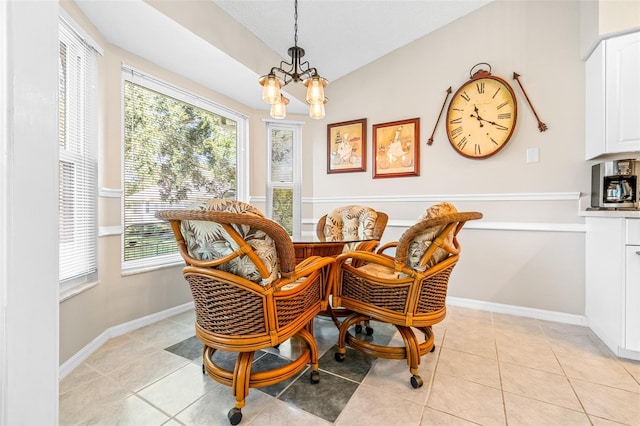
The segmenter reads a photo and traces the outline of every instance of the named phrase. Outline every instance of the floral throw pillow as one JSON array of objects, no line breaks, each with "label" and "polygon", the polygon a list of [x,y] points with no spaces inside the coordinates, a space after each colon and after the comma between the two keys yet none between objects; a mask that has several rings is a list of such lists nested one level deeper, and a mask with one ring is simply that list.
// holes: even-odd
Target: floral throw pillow
[{"label": "floral throw pillow", "polygon": [[[263,285],[267,285],[277,278],[278,271],[275,245],[271,237],[263,231],[246,225],[234,225],[235,229],[256,252],[258,256],[264,263],[271,276],[263,280],[254,263],[245,254],[238,257],[216,268]],[[228,255],[237,249],[238,245],[218,223],[210,221],[185,220],[181,222],[181,229],[189,255],[198,260],[207,260],[216,259]],[[244,202],[222,199],[212,199],[205,202],[201,202],[190,206],[190,210],[210,210],[249,214],[264,217],[260,210]]]}]

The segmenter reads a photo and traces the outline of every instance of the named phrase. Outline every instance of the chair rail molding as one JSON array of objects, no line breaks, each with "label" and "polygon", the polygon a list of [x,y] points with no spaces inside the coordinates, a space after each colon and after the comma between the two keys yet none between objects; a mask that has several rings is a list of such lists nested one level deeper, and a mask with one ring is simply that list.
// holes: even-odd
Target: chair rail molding
[{"label": "chair rail molding", "polygon": [[122,189],[112,188],[105,188],[103,187],[99,189],[99,194],[98,192],[99,197],[108,198],[121,198],[123,195],[123,191]]},{"label": "chair rail molding", "polygon": [[[380,203],[416,202],[463,201],[579,201],[581,192],[548,192],[546,193],[489,193],[467,194],[442,194],[420,195],[387,195],[365,196],[356,196],[352,195],[337,197],[303,197],[302,202],[307,203]],[[265,202],[266,196],[250,196],[251,202],[261,203]]]}]

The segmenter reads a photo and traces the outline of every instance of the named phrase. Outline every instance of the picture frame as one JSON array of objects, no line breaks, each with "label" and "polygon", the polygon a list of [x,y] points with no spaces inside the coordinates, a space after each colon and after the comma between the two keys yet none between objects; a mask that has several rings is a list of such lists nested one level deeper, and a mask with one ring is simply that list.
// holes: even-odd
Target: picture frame
[{"label": "picture frame", "polygon": [[373,178],[381,178],[419,176],[420,128],[420,118],[413,118],[404,120],[375,124],[372,129],[373,139]]},{"label": "picture frame", "polygon": [[327,174],[335,173],[362,172],[366,171],[367,120],[366,118],[329,124],[327,126]]}]

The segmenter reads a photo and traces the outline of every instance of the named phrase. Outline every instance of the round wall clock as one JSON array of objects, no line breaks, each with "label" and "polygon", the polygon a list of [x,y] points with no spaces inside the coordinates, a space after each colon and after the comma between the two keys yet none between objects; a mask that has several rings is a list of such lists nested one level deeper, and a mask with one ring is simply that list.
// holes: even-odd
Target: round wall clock
[{"label": "round wall clock", "polygon": [[470,80],[461,86],[454,95],[448,107],[446,119],[446,129],[449,141],[454,149],[463,156],[475,159],[487,158],[499,152],[508,142],[515,128],[517,115],[517,107],[515,95],[509,84],[504,80],[491,74],[491,68],[487,63],[474,66],[471,72],[480,65],[485,65],[489,66],[489,71],[481,69],[471,75]]}]

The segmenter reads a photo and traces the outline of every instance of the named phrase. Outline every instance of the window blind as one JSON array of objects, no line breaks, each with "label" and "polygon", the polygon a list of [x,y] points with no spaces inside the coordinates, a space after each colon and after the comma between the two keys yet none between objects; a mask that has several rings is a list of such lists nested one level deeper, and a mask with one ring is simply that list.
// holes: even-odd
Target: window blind
[{"label": "window blind", "polygon": [[156,218],[155,213],[162,209],[186,208],[196,201],[212,198],[236,198],[236,192],[246,178],[246,170],[239,171],[239,154],[246,143],[246,119],[209,101],[127,68],[123,68],[124,201],[123,206],[124,230],[122,249],[123,272],[130,273],[144,271],[180,261],[174,236],[169,224]]},{"label": "window blind", "polygon": [[59,225],[59,279],[62,290],[97,279],[97,119],[95,86],[97,53],[74,29],[65,19],[61,19],[59,26]]}]

